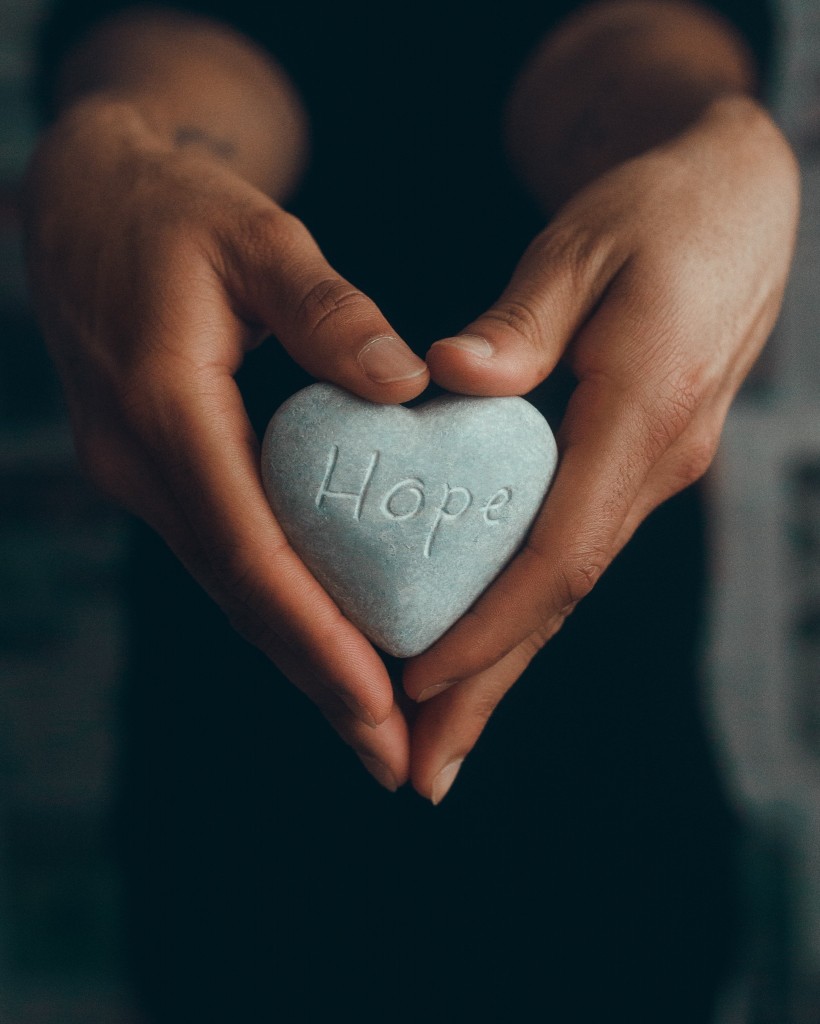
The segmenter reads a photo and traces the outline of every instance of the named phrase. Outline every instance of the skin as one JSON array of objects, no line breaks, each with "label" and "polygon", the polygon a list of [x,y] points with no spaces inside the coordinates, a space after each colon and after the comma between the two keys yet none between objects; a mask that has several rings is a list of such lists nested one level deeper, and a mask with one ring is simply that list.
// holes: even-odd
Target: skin
[{"label": "skin", "polygon": [[[615,1],[589,5],[545,39],[521,74],[508,103],[507,142],[511,166],[552,219],[528,249],[498,301],[456,336],[433,344],[425,363],[414,357],[372,302],[330,268],[307,229],[281,208],[305,161],[307,117],[281,70],[247,41],[214,22],[153,13],[124,16],[97,29],[66,62],[59,86],[59,115],[31,163],[26,203],[32,286],[44,331],[64,381],[81,461],[96,484],[156,528],[243,635],[262,649],[316,704],[380,783],[392,789],[408,781],[436,803],[445,795],[494,708],[652,509],[705,472],[714,454],[728,407],[771,330],[781,303],[794,241],[799,189],[795,159],[766,111],[752,98],[755,68],[732,28],[697,6]],[[565,359],[579,381],[559,435],[559,475],[524,549],[474,607],[432,649],[406,663],[403,686],[418,708],[405,714],[375,649],[337,610],[289,546],[263,497],[256,444],[233,377],[246,351],[272,332],[307,371],[378,403],[404,402],[422,393],[430,378],[452,391],[480,395],[524,394]]]}]

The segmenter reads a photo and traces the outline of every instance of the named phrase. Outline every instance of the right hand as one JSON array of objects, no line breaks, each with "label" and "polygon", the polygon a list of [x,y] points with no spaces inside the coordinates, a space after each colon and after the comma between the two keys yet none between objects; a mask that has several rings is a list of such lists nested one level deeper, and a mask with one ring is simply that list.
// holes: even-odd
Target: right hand
[{"label": "right hand", "polygon": [[261,649],[320,709],[380,782],[392,789],[408,780],[409,733],[382,660],[366,638],[341,613],[290,547],[267,502],[260,480],[258,445],[234,379],[245,353],[272,332],[305,370],[374,402],[401,403],[419,395],[429,383],[426,367],[397,336],[375,305],[331,268],[305,227],[228,167],[203,153],[176,150],[156,137],[130,105],[97,99],[81,103],[67,112],[43,140],[29,172],[26,202],[29,273],[40,321],[63,382],[81,465],[101,490],[153,526],[244,637]]}]

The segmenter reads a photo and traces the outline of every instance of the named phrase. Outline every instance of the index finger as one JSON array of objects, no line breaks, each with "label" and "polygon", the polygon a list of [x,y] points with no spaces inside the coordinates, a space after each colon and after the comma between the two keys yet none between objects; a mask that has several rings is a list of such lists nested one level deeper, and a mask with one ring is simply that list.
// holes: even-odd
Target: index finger
[{"label": "index finger", "polygon": [[282,642],[304,662],[312,674],[344,700],[357,716],[374,724],[386,720],[393,705],[393,691],[387,671],[372,645],[344,616],[294,552],[270,509],[261,483],[258,446],[238,388],[229,371],[213,364],[192,368],[187,362],[158,375],[154,365],[152,377],[164,383],[141,389],[142,400],[149,404],[140,411],[142,441],[150,446],[153,459],[184,516],[185,526],[198,543],[192,545],[183,537],[165,537],[176,553],[197,551],[196,564],[186,565],[226,613],[235,629],[274,660]]},{"label": "index finger", "polygon": [[477,675],[496,663],[528,638],[542,633],[546,640],[554,631],[554,624],[589,593],[618,550],[621,529],[653,464],[674,437],[658,427],[659,416],[652,405],[661,400],[657,394],[649,398],[645,384],[626,389],[602,376],[591,376],[577,385],[558,438],[561,455],[557,476],[544,506],[522,550],[485,594],[432,648],[407,664],[404,677],[405,690],[413,699],[426,699],[460,680]]}]

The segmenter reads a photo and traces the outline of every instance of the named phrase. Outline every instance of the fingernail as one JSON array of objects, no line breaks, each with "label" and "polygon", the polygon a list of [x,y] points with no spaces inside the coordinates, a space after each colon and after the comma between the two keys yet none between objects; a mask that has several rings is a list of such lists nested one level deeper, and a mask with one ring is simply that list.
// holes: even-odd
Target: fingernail
[{"label": "fingernail", "polygon": [[463,763],[463,757],[452,761],[439,771],[434,780],[432,786],[431,800],[433,805],[437,805],[442,801],[449,791]]},{"label": "fingernail", "polygon": [[387,383],[408,380],[421,375],[426,371],[426,363],[418,357],[402,342],[397,337],[386,336],[373,339],[362,348],[358,355],[358,363],[369,378],[378,383]]},{"label": "fingernail", "polygon": [[423,689],[415,700],[420,703],[430,699],[440,693],[445,691],[455,684],[456,680],[451,680],[435,684]]},{"label": "fingernail", "polygon": [[493,347],[487,340],[482,337],[471,335],[460,335],[436,342],[435,345],[442,345],[457,348],[482,358],[489,358],[493,353]]},{"label": "fingernail", "polygon": [[357,752],[359,758],[363,765],[375,780],[391,792],[396,792],[399,787],[396,779],[391,770],[380,760],[368,754]]}]

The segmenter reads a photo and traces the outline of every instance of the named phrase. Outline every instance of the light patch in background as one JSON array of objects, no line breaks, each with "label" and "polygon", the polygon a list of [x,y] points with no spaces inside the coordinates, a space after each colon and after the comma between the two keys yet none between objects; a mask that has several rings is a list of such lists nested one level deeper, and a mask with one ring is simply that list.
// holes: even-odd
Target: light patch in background
[{"label": "light patch in background", "polygon": [[713,563],[711,642],[707,657],[709,710],[728,786],[743,825],[742,883],[748,911],[741,963],[717,1024],[816,1024],[820,1019],[820,3],[786,0],[781,6],[785,45],[775,97],[776,116],[795,149],[802,169],[803,205],[794,266],[781,319],[761,367],[731,411],[710,485]]}]

